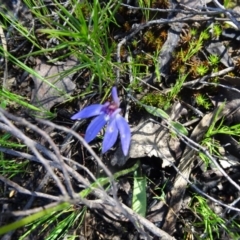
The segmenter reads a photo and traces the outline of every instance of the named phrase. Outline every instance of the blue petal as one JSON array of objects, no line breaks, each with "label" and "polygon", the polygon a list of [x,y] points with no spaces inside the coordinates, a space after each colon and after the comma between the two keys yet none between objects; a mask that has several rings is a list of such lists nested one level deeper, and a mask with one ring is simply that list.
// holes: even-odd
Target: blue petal
[{"label": "blue petal", "polygon": [[131,138],[131,133],[130,128],[128,124],[124,118],[119,114],[117,114],[115,118],[116,120],[117,126],[119,130],[121,142],[122,148],[122,150],[125,156],[127,156],[129,150]]},{"label": "blue petal", "polygon": [[106,130],[102,146],[102,153],[105,153],[107,151],[113,146],[117,139],[118,133],[118,129],[116,124],[116,120],[114,119],[110,121],[106,129]]},{"label": "blue petal", "polygon": [[93,104],[95,105],[91,105],[85,108],[77,113],[70,118],[73,120],[85,118],[87,118],[99,115],[99,113],[100,115],[103,107],[103,105],[101,104]]},{"label": "blue petal", "polygon": [[86,131],[85,138],[86,141],[88,142],[92,141],[103,127],[107,122],[108,120],[108,116],[106,114],[102,114],[100,115],[94,119],[92,121],[88,127]]},{"label": "blue petal", "polygon": [[113,87],[112,90],[112,96],[113,100],[118,107],[120,104],[120,102],[118,96],[116,87]]}]

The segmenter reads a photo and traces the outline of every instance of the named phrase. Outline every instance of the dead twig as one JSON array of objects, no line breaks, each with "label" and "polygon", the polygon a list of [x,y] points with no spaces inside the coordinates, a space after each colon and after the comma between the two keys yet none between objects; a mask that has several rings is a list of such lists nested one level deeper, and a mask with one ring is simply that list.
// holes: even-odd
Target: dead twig
[{"label": "dead twig", "polygon": [[29,148],[44,166],[51,176],[56,182],[61,192],[64,196],[67,196],[68,195],[66,190],[64,186],[63,185],[50,166],[48,162],[37,149],[36,147],[37,143],[32,140],[24,134],[11,123],[3,114],[1,108],[0,110],[0,119],[6,123],[7,125],[0,123],[0,129],[2,129],[12,134],[12,135],[17,137],[23,141],[25,145],[29,147]]},{"label": "dead twig", "polygon": [[14,116],[10,114],[5,111],[4,112],[2,110],[2,113],[4,113],[5,116],[14,121],[19,123],[24,126],[30,127],[33,131],[37,133],[41,136],[49,143],[53,150],[56,156],[57,162],[58,162],[60,166],[64,176],[64,180],[66,184],[68,191],[69,194],[72,198],[74,194],[74,193],[70,180],[68,173],[66,170],[65,165],[58,147],[56,145],[48,134],[39,128],[37,126],[22,118]]},{"label": "dead twig", "polygon": [[0,180],[6,184],[12,187],[17,191],[23,194],[25,194],[36,197],[46,198],[51,200],[58,201],[60,200],[60,197],[54,196],[52,195],[39,192],[33,191],[28,190],[22,187],[18,184],[8,179],[1,175],[0,176]]}]

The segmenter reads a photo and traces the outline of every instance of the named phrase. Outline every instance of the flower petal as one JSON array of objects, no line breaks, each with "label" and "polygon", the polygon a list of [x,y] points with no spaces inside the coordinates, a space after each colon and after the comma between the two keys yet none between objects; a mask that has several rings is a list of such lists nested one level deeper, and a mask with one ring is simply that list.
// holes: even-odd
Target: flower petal
[{"label": "flower petal", "polygon": [[112,120],[110,120],[110,121],[106,129],[106,130],[102,146],[102,153],[105,153],[107,151],[113,146],[117,139],[118,133],[118,129],[116,124],[116,120],[114,119]]},{"label": "flower petal", "polygon": [[98,116],[94,119],[92,121],[88,127],[85,134],[85,140],[88,142],[92,141],[103,127],[107,122],[108,120],[108,116],[106,114],[102,114]]},{"label": "flower petal", "polygon": [[92,105],[91,105],[83,109],[71,117],[72,121],[73,120],[79,119],[92,117],[97,115],[101,114],[102,108],[105,106],[101,104],[94,104]]},{"label": "flower petal", "polygon": [[115,87],[113,87],[112,90],[112,97],[115,104],[117,104],[118,107],[120,104],[120,103],[117,92],[117,88]]},{"label": "flower petal", "polygon": [[119,130],[121,142],[122,148],[122,150],[125,156],[127,156],[129,150],[131,138],[131,133],[130,128],[126,120],[119,114],[117,114],[115,118],[116,120],[117,126]]}]

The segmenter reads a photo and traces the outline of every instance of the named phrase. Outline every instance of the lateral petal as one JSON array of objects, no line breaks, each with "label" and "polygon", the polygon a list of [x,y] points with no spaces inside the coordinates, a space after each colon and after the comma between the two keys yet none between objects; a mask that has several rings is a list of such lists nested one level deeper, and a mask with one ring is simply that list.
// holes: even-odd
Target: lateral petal
[{"label": "lateral petal", "polygon": [[116,118],[116,121],[118,129],[120,134],[121,143],[122,147],[122,150],[125,156],[127,156],[129,150],[131,138],[131,131],[129,126],[126,120],[119,114],[117,114],[115,118]]},{"label": "lateral petal", "polygon": [[115,119],[112,120],[111,119],[106,129],[105,135],[103,140],[102,149],[102,153],[105,153],[107,151],[113,146],[117,139],[118,134],[118,130]]},{"label": "lateral petal", "polygon": [[102,108],[105,107],[101,104],[94,104],[92,105],[91,105],[87,107],[86,107],[71,117],[72,120],[87,118],[91,117],[96,116],[102,113]]},{"label": "lateral petal", "polygon": [[85,134],[85,140],[88,142],[92,141],[103,127],[107,122],[108,121],[108,117],[104,114],[102,114],[93,119],[89,126],[88,127]]}]

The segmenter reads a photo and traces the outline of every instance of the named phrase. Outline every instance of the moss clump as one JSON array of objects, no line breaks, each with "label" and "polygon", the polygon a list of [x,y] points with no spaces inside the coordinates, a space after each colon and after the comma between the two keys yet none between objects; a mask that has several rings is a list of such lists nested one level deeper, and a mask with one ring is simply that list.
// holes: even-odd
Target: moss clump
[{"label": "moss clump", "polygon": [[165,106],[167,101],[167,97],[164,95],[157,93],[150,93],[146,94],[141,100],[141,104],[142,102],[143,104],[156,107],[161,108]]}]

